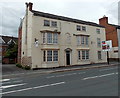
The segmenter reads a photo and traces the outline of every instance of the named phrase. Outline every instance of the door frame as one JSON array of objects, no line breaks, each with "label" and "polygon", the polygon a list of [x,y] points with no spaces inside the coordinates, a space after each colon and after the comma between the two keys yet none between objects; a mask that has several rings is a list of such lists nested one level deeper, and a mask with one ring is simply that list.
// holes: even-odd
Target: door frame
[{"label": "door frame", "polygon": [[65,66],[68,66],[69,66],[69,65],[67,65],[67,61],[66,52],[69,51],[70,56],[70,66],[72,64],[72,49],[68,48],[66,49],[65,50],[65,60],[64,58],[65,62]]}]

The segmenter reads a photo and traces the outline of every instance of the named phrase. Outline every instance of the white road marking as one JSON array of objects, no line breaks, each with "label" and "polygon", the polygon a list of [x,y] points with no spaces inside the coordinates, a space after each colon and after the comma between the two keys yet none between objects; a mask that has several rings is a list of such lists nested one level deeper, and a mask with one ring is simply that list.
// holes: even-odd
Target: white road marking
[{"label": "white road marking", "polygon": [[101,71],[105,71],[110,70],[117,69],[117,67],[113,68],[110,68],[98,70]]},{"label": "white road marking", "polygon": [[66,74],[54,76],[45,77],[47,78],[51,78],[58,77],[68,76],[78,74],[82,74],[87,72],[82,72],[80,73],[74,73]]},{"label": "white road marking", "polygon": [[16,83],[22,82],[24,80],[17,80],[19,81],[15,81],[7,82],[2,82],[3,86],[5,84]]},{"label": "white road marking", "polygon": [[1,94],[6,94],[18,92],[29,90],[34,89],[47,87],[52,86],[61,85],[59,84],[64,84],[66,82],[58,82],[60,83],[56,83],[44,85],[35,87],[28,88],[17,90],[6,92],[4,92],[0,93]]},{"label": "white road marking", "polygon": [[12,87],[25,85],[27,83],[22,83],[24,84],[18,84],[5,86],[1,86],[0,88],[2,89],[11,88]]},{"label": "white road marking", "polygon": [[1,80],[0,81],[0,82],[9,81],[11,79],[3,79]]},{"label": "white road marking", "polygon": [[83,74],[87,72],[81,72],[77,74]]},{"label": "white road marking", "polygon": [[91,79],[103,77],[113,75],[118,73],[111,73],[109,74],[105,74],[103,75],[90,77],[84,78],[81,80],[86,80]]},{"label": "white road marking", "polygon": [[118,72],[117,72],[114,74],[118,74]]}]

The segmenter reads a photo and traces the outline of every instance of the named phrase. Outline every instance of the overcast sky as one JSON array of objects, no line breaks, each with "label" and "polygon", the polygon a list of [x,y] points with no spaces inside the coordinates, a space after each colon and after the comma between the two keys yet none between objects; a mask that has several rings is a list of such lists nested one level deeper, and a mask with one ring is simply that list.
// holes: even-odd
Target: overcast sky
[{"label": "overcast sky", "polygon": [[5,0],[1,0],[0,3],[0,26],[1,34],[4,35],[14,36],[17,37],[18,35],[18,29],[20,22],[20,18],[24,18],[23,17],[25,14],[25,2],[33,2],[33,10],[41,11],[44,12],[58,15],[65,16],[69,17],[86,21],[94,22],[99,23],[99,18],[102,18],[105,14],[108,18],[109,16],[109,23],[114,24],[118,24],[118,1],[120,1],[120,0],[6,0],[6,3]]}]

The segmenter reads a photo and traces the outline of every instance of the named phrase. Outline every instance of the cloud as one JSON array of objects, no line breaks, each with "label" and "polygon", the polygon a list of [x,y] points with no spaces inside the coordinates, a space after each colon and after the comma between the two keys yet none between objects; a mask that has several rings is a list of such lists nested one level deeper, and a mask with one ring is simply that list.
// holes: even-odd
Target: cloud
[{"label": "cloud", "polygon": [[[32,3],[33,1],[33,9],[36,10],[53,14],[69,17],[78,19],[87,21],[96,22],[98,23],[98,19],[104,16],[105,15],[109,17],[109,22],[112,23],[116,24],[118,20],[117,19],[117,7],[116,5],[118,0],[114,0],[116,1],[114,3],[113,0],[38,0],[31,0]],[[0,28],[3,34],[5,35],[18,36],[18,29],[20,22],[20,18],[24,18],[23,17],[25,14],[25,2],[30,2],[27,0],[16,0],[18,1],[11,0],[7,0],[7,3],[5,0],[0,3],[1,8],[0,6]]]},{"label": "cloud", "polygon": [[24,8],[20,5],[22,5],[22,3],[8,2],[10,3],[7,2],[3,2],[5,3],[1,3],[0,14],[2,15],[0,21],[1,24],[0,25],[2,33],[2,35],[8,35],[17,37],[18,35],[18,29],[20,22],[20,18],[22,18],[24,14]]}]

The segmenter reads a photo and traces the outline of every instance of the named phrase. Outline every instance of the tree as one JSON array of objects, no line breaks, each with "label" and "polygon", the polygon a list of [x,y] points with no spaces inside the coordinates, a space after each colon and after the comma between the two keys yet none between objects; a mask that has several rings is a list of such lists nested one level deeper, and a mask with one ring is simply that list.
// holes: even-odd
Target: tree
[{"label": "tree", "polygon": [[13,41],[12,39],[11,42],[9,44],[5,54],[5,57],[13,59],[17,58],[18,46],[17,42],[16,45]]}]

